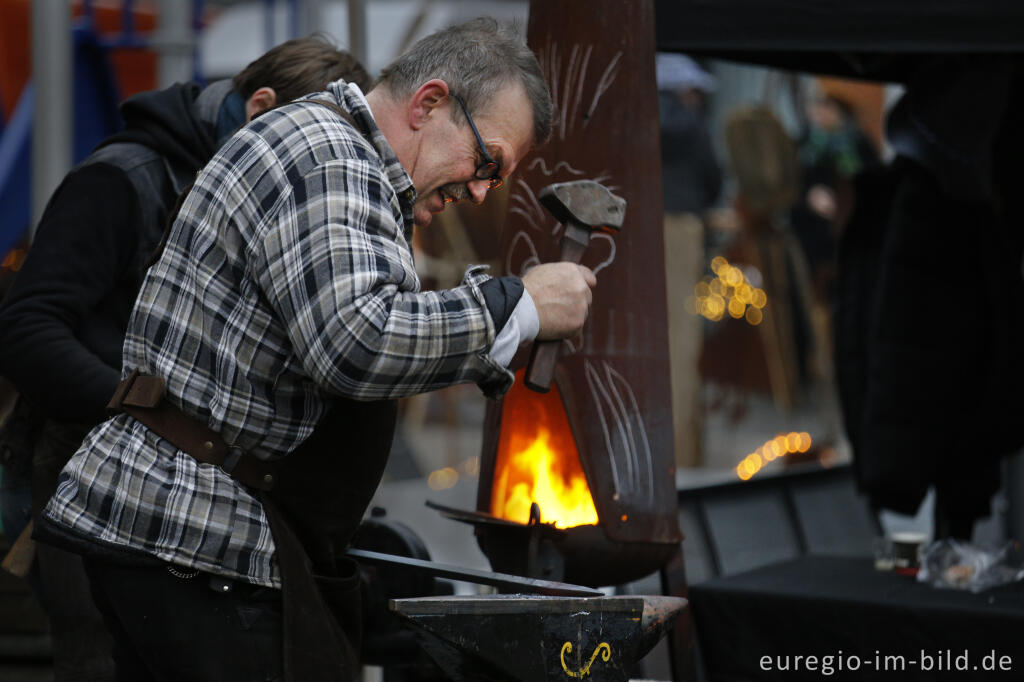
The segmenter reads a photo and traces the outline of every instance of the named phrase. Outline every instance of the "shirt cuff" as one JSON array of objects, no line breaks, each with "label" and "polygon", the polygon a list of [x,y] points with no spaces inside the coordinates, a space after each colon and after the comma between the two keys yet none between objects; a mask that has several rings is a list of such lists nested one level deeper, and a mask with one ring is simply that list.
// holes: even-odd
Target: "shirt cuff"
[{"label": "shirt cuff", "polygon": [[536,307],[530,295],[524,288],[522,295],[508,320],[495,339],[490,352],[491,358],[498,364],[504,367],[508,366],[521,343],[535,338],[539,332],[539,319]]}]

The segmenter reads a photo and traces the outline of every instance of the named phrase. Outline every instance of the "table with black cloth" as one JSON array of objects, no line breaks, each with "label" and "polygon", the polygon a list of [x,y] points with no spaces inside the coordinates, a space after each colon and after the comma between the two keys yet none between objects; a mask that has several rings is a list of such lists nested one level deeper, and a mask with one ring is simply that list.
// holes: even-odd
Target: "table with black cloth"
[{"label": "table with black cloth", "polygon": [[752,680],[1024,680],[1024,584],[1014,583],[978,593],[934,588],[910,577],[874,570],[872,559],[808,556],[690,586],[689,592],[698,640],[709,682]]}]

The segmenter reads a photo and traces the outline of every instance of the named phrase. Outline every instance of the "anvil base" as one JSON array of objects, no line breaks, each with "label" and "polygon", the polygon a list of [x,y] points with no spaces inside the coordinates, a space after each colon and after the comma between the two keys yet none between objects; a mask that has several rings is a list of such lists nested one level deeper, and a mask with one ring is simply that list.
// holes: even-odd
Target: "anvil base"
[{"label": "anvil base", "polygon": [[687,605],[686,599],[661,596],[620,596],[585,598],[524,595],[491,595],[481,596],[432,597],[392,600],[390,606],[414,631],[424,648],[451,679],[496,682],[534,682],[588,678],[596,682],[626,682],[633,665],[653,647]]}]

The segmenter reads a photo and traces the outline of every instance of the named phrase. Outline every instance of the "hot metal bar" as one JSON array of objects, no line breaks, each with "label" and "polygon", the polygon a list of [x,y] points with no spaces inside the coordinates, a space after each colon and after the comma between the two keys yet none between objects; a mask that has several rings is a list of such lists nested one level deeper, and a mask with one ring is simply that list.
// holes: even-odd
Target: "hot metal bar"
[{"label": "hot metal bar", "polygon": [[518,592],[554,596],[602,597],[604,593],[587,587],[551,581],[519,577],[514,575],[484,571],[365,550],[349,549],[347,553],[350,557],[366,562],[396,566],[427,572],[435,576],[497,587]]}]

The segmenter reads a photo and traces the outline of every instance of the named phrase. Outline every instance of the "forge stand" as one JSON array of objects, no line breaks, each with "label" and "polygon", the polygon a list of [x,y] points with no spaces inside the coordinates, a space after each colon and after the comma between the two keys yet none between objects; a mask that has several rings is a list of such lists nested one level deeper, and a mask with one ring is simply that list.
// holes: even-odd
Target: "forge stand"
[{"label": "forge stand", "polygon": [[[475,524],[478,542],[495,570],[594,586],[626,584],[659,571],[664,594],[685,597],[687,590],[678,522],[668,324],[653,3],[594,0],[585,7],[559,0],[532,0],[526,39],[538,58],[556,106],[552,140],[519,163],[520,170],[510,190],[502,240],[503,274],[520,275],[537,263],[558,260],[565,226],[541,205],[542,190],[551,184],[587,180],[599,183],[627,203],[618,234],[593,234],[581,261],[598,276],[589,318],[579,337],[563,342],[551,393],[541,394],[524,388],[522,370],[529,353],[523,352],[511,363],[518,380],[502,401],[487,406],[475,519],[461,519]],[[510,474],[510,462],[535,441],[544,441],[558,461],[548,479],[577,480],[584,477],[597,518],[565,524],[572,527],[557,530],[551,523],[552,506],[518,487],[531,484]],[[672,637],[674,679],[685,680],[695,676],[689,612],[683,611]],[[530,500],[539,502],[540,514],[529,515]]]}]

